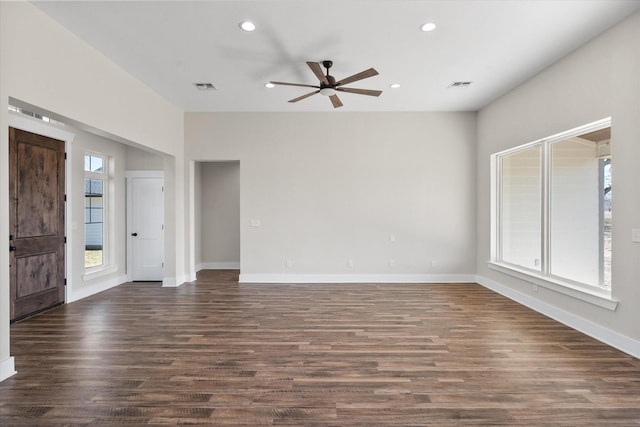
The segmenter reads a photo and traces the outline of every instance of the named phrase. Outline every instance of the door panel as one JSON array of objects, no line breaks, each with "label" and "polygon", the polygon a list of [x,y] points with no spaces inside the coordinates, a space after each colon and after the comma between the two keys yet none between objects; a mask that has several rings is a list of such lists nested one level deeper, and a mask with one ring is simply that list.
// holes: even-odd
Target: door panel
[{"label": "door panel", "polygon": [[52,236],[58,233],[59,217],[58,195],[57,168],[57,152],[50,147],[34,145],[20,140],[17,144],[17,171],[18,175],[17,184],[16,227],[15,234],[18,239],[22,238]]},{"label": "door panel", "polygon": [[16,259],[17,279],[18,281],[16,290],[18,299],[22,298],[44,291],[46,291],[56,286],[57,272],[57,257],[55,253],[47,253],[49,254],[35,255]]},{"label": "door panel", "polygon": [[9,200],[11,245],[10,262],[10,275],[11,319],[15,320],[57,305],[64,302],[64,199],[65,177],[64,142],[13,128],[9,128],[9,154],[10,196]]},{"label": "door panel", "polygon": [[132,193],[130,234],[132,251],[132,279],[139,281],[161,281],[163,277],[163,260],[164,256],[163,227],[164,200],[163,195],[163,178],[143,177],[132,177]]}]

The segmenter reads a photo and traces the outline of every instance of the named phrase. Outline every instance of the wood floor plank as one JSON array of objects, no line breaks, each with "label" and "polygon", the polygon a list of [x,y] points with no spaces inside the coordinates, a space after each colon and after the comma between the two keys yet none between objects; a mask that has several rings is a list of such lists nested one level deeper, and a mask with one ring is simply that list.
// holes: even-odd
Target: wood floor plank
[{"label": "wood floor plank", "polygon": [[129,283],[11,325],[11,347],[18,373],[0,384],[0,426],[127,425],[439,426],[486,425],[523,426],[539,425],[572,426],[640,425],[640,361],[475,284],[406,284],[239,285],[237,270],[201,271],[196,282],[165,289],[158,283]]}]

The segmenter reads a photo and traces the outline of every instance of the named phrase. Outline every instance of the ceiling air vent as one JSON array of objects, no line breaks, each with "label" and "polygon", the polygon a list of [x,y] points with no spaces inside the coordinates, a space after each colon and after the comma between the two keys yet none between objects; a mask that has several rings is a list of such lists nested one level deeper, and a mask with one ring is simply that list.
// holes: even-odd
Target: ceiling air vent
[{"label": "ceiling air vent", "polygon": [[461,88],[470,86],[472,82],[470,81],[454,81],[454,82],[450,84],[449,88]]},{"label": "ceiling air vent", "polygon": [[217,90],[213,84],[211,83],[194,83],[194,86],[200,91],[213,91]]}]

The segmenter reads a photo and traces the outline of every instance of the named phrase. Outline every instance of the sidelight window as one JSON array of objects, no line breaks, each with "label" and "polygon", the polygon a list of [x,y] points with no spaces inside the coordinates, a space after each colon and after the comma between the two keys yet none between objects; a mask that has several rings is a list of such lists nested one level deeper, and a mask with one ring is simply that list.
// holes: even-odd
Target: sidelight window
[{"label": "sidelight window", "polygon": [[85,153],[84,158],[84,184],[85,216],[85,268],[88,269],[106,265],[106,223],[107,181],[108,177],[107,168],[108,159],[104,156],[93,153]]}]

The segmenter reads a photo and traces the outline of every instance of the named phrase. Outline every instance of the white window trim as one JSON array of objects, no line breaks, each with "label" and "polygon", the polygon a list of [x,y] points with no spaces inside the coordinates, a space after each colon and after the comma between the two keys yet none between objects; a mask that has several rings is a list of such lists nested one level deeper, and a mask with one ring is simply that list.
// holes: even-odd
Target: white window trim
[{"label": "white window trim", "polygon": [[518,266],[496,261],[488,261],[488,267],[493,270],[497,271],[528,282],[535,286],[539,286],[574,298],[612,311],[616,310],[619,302],[611,297],[610,293],[603,289],[596,287],[589,289],[583,284],[568,281],[551,276],[544,276],[538,273]]},{"label": "white window trim", "polygon": [[82,276],[83,281],[87,282],[97,278],[101,277],[117,272],[119,266],[115,265],[106,265],[102,264],[104,265],[87,268],[85,268],[85,272]]},{"label": "white window trim", "polygon": [[[539,286],[595,305],[612,311],[616,310],[619,302],[612,298],[611,290],[585,284],[554,276],[547,272],[539,272],[502,261],[500,236],[501,220],[501,192],[499,188],[501,181],[501,158],[507,154],[511,154],[540,145],[543,146],[543,156],[546,155],[544,147],[552,143],[571,137],[605,128],[611,126],[611,116],[604,119],[513,148],[502,151],[491,155],[491,237],[490,246],[492,259],[487,262],[488,268],[531,283],[534,287]],[[542,167],[543,190],[542,201],[542,221],[543,245],[542,252],[543,266],[548,266],[549,244],[548,192],[548,187],[546,181],[548,177],[544,161]]]}]

